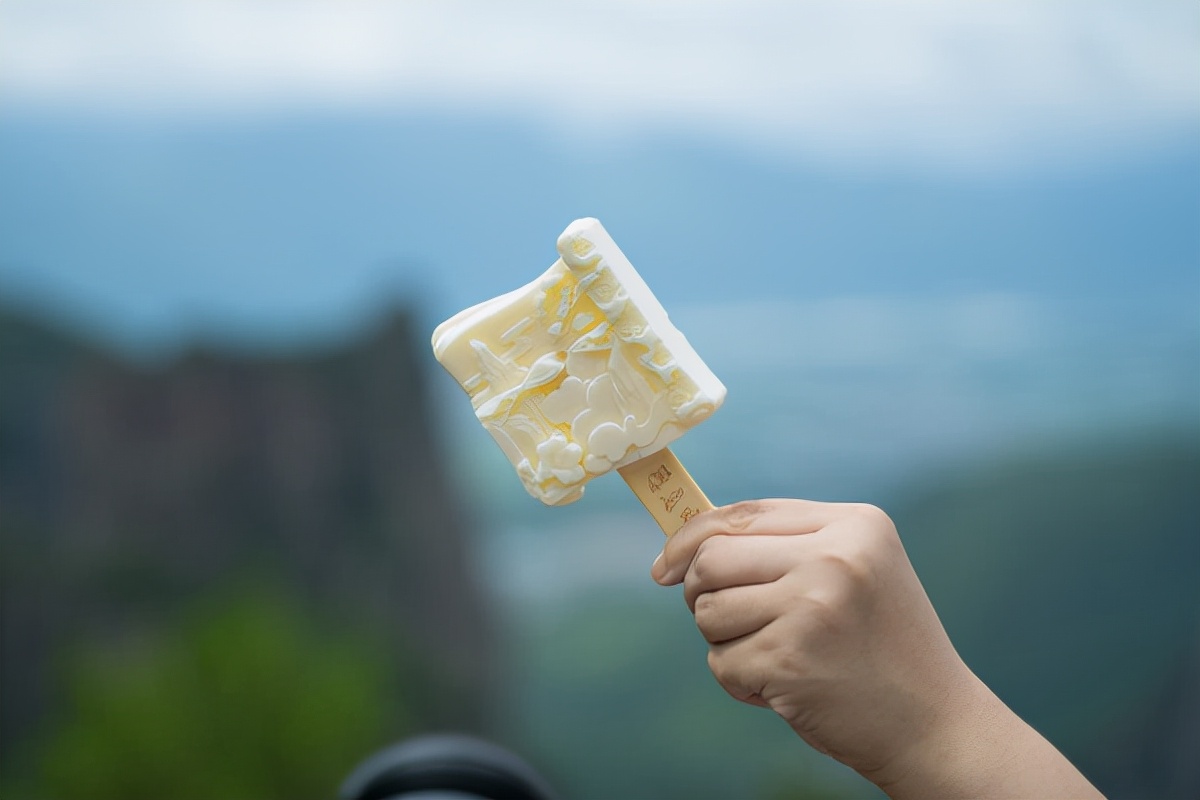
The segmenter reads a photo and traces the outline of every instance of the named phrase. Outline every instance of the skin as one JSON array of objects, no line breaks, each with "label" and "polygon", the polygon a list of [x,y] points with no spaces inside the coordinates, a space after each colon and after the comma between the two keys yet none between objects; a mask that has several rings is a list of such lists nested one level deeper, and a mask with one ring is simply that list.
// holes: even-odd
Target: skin
[{"label": "skin", "polygon": [[807,744],[853,768],[896,800],[925,797],[1018,798],[1022,797],[1095,798],[1102,795],[1045,739],[1015,715],[967,668],[952,645],[908,559],[892,521],[874,506],[779,499],[742,502],[700,514],[668,540],[651,573],[660,585],[683,584],[685,600],[709,646],[708,664],[721,686],[737,700],[774,710]]}]

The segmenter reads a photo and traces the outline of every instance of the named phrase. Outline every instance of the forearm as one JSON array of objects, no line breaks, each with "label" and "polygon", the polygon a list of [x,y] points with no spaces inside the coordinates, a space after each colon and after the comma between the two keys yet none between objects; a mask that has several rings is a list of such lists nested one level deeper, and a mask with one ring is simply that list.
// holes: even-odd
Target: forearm
[{"label": "forearm", "polygon": [[719,683],[737,700],[771,707],[811,746],[845,763],[898,800],[913,798],[1099,798],[1099,793],[1056,749],[1006,707],[965,665],[954,650],[905,553],[894,525],[884,512],[870,506],[774,499],[744,502],[698,515],[669,539],[651,574],[663,585],[684,583],[684,597],[710,647],[709,664]]},{"label": "forearm", "polygon": [[1049,742],[1015,714],[972,674],[965,685],[947,696],[939,724],[914,744],[904,759],[885,775],[871,776],[893,800],[936,797],[941,798],[1103,798],[1097,789]]}]

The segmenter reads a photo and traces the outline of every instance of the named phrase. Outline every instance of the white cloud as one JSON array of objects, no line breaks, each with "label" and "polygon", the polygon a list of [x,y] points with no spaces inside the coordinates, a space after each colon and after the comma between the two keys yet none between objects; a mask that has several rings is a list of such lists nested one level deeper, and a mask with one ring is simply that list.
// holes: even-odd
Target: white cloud
[{"label": "white cloud", "polygon": [[807,158],[893,159],[984,165],[1141,143],[1194,132],[1200,124],[1200,6],[1189,0],[814,0],[680,0],[584,2],[406,2],[212,1],[106,3],[9,0],[0,4],[0,92],[11,101],[156,112],[220,112],[322,106],[516,113],[574,136],[635,136],[646,131],[690,129]]}]

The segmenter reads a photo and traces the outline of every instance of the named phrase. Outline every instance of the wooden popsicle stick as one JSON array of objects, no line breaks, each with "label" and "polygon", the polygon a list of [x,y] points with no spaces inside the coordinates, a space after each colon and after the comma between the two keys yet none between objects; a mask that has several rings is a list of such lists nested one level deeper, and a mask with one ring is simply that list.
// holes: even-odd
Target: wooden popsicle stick
[{"label": "wooden popsicle stick", "polygon": [[658,523],[666,536],[671,537],[691,516],[715,508],[669,448],[664,449],[618,469],[618,471],[634,493]]}]

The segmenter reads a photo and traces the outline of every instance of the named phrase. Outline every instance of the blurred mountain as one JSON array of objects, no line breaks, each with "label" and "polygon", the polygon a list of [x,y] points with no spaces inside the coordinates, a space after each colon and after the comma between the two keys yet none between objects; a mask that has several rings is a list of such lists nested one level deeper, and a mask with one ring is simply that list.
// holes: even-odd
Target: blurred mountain
[{"label": "blurred mountain", "polygon": [[[160,362],[135,362],[11,312],[0,317],[0,699],[5,763],[31,736],[73,713],[70,704],[162,708],[161,692],[189,682],[178,655],[244,649],[249,657],[194,685],[201,696],[257,698],[267,693],[248,677],[231,690],[221,682],[251,671],[268,678],[315,646],[330,658],[311,660],[322,672],[363,655],[295,627],[296,612],[267,601],[229,608],[227,587],[283,585],[305,619],[382,641],[384,674],[405,702],[393,708],[388,737],[419,727],[483,728],[515,745],[573,797],[735,797],[875,797],[861,779],[809,752],[776,718],[727,699],[706,669],[703,644],[677,594],[650,585],[644,573],[662,538],[642,515],[619,482],[594,486],[585,503],[547,510],[520,493],[501,454],[474,446],[482,433],[471,420],[469,454],[451,474],[433,440],[435,425],[423,378],[429,362],[410,313],[394,314],[372,331],[338,346],[252,355],[197,349]],[[885,437],[877,447],[897,449],[892,479],[867,481],[860,452],[841,453],[856,477],[831,481],[828,497],[877,501],[893,514],[923,582],[968,664],[1114,797],[1193,797],[1199,784],[1191,757],[1200,715],[1196,644],[1200,635],[1200,435],[1194,415],[1094,414],[1083,397],[1039,429],[1025,405],[1012,412],[1007,447],[978,445],[924,461]],[[763,489],[730,481],[740,433],[760,418],[752,403],[682,444],[723,502]],[[172,633],[151,667],[96,672],[81,692],[59,693],[60,655],[85,642],[118,655],[157,632]],[[469,558],[464,496],[485,499],[490,543],[477,566]],[[770,456],[771,490],[802,495],[816,484],[791,460]],[[895,423],[935,440],[953,438],[950,423],[919,428],[924,397],[893,412]],[[1194,397],[1194,342],[1159,369],[1180,372],[1179,398]],[[878,376],[859,367],[850,394],[897,400]],[[509,594],[511,618],[492,620],[477,576]],[[984,417],[984,399],[1001,393],[1000,370],[961,404]],[[150,718],[156,726],[214,717],[184,704],[177,712]],[[65,729],[71,737],[112,727],[95,711]],[[339,703],[356,708],[377,694],[364,678]],[[776,384],[744,381],[740,396],[763,399]],[[792,408],[776,416],[776,434],[806,416]],[[498,653],[494,622],[506,623],[513,645]],[[190,610],[215,598],[219,613],[196,621]],[[294,687],[329,686],[324,673],[287,682]],[[260,651],[276,628],[279,653]],[[883,403],[854,419],[879,420]],[[1081,416],[1092,421],[1076,430],[1062,420]],[[59,741],[50,754],[80,754]],[[794,438],[814,446],[808,428]],[[466,403],[445,411],[470,416]]]},{"label": "blurred mountain", "polygon": [[195,331],[277,338],[352,328],[383,294],[426,286],[433,317],[442,317],[527,281],[554,261],[554,238],[574,217],[599,216],[672,313],[685,304],[856,296],[1002,293],[1061,299],[1082,296],[1121,300],[1125,318],[1146,314],[1137,301],[1145,295],[1197,294],[1195,220],[1200,212],[1200,158],[1191,143],[1131,154],[1084,169],[1044,169],[983,177],[901,173],[846,174],[825,164],[788,162],[680,136],[574,144],[499,117],[464,118],[431,114],[278,114],[239,120],[154,119],[12,110],[0,115],[0,286],[37,304],[90,320],[98,329],[140,348],[153,347],[156,337],[185,338]]},{"label": "blurred mountain", "polygon": [[1053,450],[1045,449],[926,477],[924,486],[898,501],[894,515],[912,559],[948,631],[967,663],[1018,713],[1047,736],[1111,796],[1134,798],[1185,798],[1200,795],[1200,778],[1193,752],[1180,749],[1181,742],[1195,741],[1200,717],[1200,671],[1196,670],[1200,617],[1200,442],[1194,428],[1129,436],[1116,435]]},{"label": "blurred mountain", "polygon": [[[111,652],[179,627],[181,618],[235,586],[278,586],[318,628],[363,635],[375,643],[396,694],[406,698],[406,726],[485,728],[495,692],[493,626],[466,547],[468,516],[439,455],[416,340],[408,313],[398,312],[360,340],[318,353],[247,355],[195,350],[163,364],[134,364],[27,318],[0,312],[0,637],[0,752],[7,760],[22,739],[71,714],[57,685],[63,655],[92,642]],[[281,634],[283,642],[308,641],[305,634]],[[296,612],[271,612],[265,618],[291,620]]]}]

